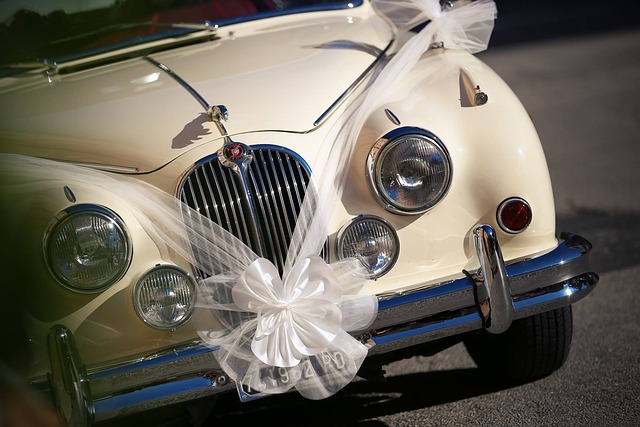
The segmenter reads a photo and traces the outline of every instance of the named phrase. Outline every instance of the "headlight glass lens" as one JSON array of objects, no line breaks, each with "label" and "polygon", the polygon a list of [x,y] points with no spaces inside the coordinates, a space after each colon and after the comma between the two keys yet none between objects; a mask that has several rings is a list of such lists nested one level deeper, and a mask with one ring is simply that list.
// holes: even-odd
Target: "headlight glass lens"
[{"label": "headlight glass lens", "polygon": [[437,204],[446,194],[450,185],[452,173],[451,161],[446,148],[436,136],[426,131],[419,129],[410,128],[396,130],[377,141],[370,153],[368,161],[368,171],[371,183],[376,193],[387,209],[395,213],[410,214],[417,214],[425,212]]},{"label": "headlight glass lens", "polygon": [[372,278],[377,278],[387,273],[393,266],[397,260],[399,253],[399,240],[396,232],[384,219],[373,216],[359,216],[342,228],[337,237],[337,255],[339,259],[354,257],[359,259],[368,270]]},{"label": "headlight glass lens", "polygon": [[64,211],[54,219],[45,238],[45,254],[48,267],[57,280],[64,285],[80,292],[97,292],[113,284],[123,276],[129,265],[131,258],[131,247],[124,224],[116,214],[105,208],[95,205],[78,205]]},{"label": "headlight glass lens", "polygon": [[196,289],[195,282],[187,273],[175,266],[158,266],[143,275],[136,285],[134,293],[135,309],[142,320],[154,328],[164,330],[172,330],[186,322],[190,317],[194,307],[196,295]]}]

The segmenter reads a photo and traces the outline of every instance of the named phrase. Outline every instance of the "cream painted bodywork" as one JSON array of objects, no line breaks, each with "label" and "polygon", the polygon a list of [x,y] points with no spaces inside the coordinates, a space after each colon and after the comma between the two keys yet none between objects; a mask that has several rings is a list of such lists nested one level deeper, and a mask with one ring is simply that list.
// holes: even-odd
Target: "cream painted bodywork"
[{"label": "cream painted bodywork", "polygon": [[[166,73],[141,57],[113,64],[46,78],[41,71],[0,80],[0,132],[1,150],[74,162],[125,167],[141,173],[154,171],[201,144],[215,141],[220,136],[214,124],[207,121],[205,108]],[[306,18],[295,15],[225,27],[218,40],[152,55],[155,60],[165,64],[184,79],[212,105],[223,104],[232,112],[226,125],[233,134],[269,130],[304,132],[312,130],[314,121],[349,87],[387,45],[392,35],[381,19],[374,16],[369,8],[355,9],[356,14],[335,13],[312,13]]]},{"label": "cream painted bodywork", "polygon": [[[359,137],[341,203],[334,212],[332,243],[339,228],[358,214],[372,214],[386,218],[399,233],[401,245],[400,259],[390,273],[367,285],[362,292],[379,295],[402,292],[434,284],[474,267],[475,254],[470,250],[469,233],[478,223],[496,225],[496,208],[506,197],[521,196],[532,205],[533,223],[523,234],[513,235],[498,231],[505,260],[540,254],[556,245],[553,197],[544,154],[530,118],[512,91],[489,67],[467,53],[434,48],[405,79],[388,89],[389,95],[369,119]],[[170,67],[213,104],[224,104],[230,111],[230,119],[223,124],[235,140],[249,145],[266,144],[283,146],[297,152],[316,171],[329,166],[317,164],[318,150],[347,103],[342,104],[317,128],[312,123],[374,62],[374,55],[394,40],[392,32],[366,3],[357,9],[287,16],[222,28],[219,40],[154,55],[154,59]],[[170,77],[142,58],[56,77],[50,82],[40,74],[0,80],[0,150],[105,167],[118,167],[174,195],[184,174],[200,159],[217,151],[224,142],[215,125],[207,121],[203,107]],[[93,366],[152,352],[196,337],[192,322],[174,331],[158,331],[141,322],[133,308],[133,286],[141,275],[158,263],[185,263],[169,259],[165,249],[150,236],[116,197],[91,188],[74,188],[79,203],[95,203],[109,207],[124,219],[133,237],[134,256],[130,269],[120,281],[101,294],[81,295],[60,286],[48,276],[42,260],[42,234],[53,216],[70,205],[62,190],[64,182],[51,182],[51,187],[29,199],[43,202],[25,206],[26,213],[13,235],[29,239],[29,253],[35,257],[29,278],[35,285],[27,304],[37,357],[33,373],[46,372],[45,334],[48,327],[61,322],[73,331],[86,364]],[[383,110],[390,109],[404,125],[428,129],[444,141],[453,161],[453,181],[447,197],[428,213],[412,216],[397,215],[387,212],[377,201],[365,177],[366,158],[375,141],[398,126],[389,120]],[[483,106],[472,106],[465,100],[469,82],[481,84],[490,101]]]}]

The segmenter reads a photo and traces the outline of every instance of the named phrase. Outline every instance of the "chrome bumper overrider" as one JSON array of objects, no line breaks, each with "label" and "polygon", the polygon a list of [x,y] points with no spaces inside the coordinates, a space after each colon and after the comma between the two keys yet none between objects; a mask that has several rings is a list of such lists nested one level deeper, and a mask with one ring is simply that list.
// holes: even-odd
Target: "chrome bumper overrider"
[{"label": "chrome bumper overrider", "polygon": [[[451,280],[414,292],[381,297],[378,316],[370,329],[357,335],[368,347],[371,356],[482,328],[494,333],[505,331],[514,319],[522,318],[571,304],[586,296],[598,282],[598,276],[590,270],[590,242],[576,235],[567,235],[555,249],[537,257],[505,265],[494,230],[489,226],[481,226],[474,229],[473,237],[480,267]],[[158,354],[113,366],[87,370],[82,364],[71,334],[64,326],[55,326],[49,333],[49,353],[51,361],[50,385],[56,402],[72,425],[81,426],[145,410],[216,394],[237,388],[219,368],[214,356],[215,350],[195,342]]]}]

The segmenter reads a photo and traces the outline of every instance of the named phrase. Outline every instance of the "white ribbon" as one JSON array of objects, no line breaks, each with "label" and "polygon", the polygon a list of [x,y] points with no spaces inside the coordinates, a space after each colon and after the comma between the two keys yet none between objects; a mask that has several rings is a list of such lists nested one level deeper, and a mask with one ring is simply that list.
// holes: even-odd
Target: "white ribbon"
[{"label": "white ribbon", "polygon": [[253,353],[263,362],[270,365],[284,367],[295,367],[304,356],[311,356],[319,353],[332,342],[341,327],[342,317],[338,304],[343,296],[337,278],[331,269],[321,258],[314,256],[302,260],[296,264],[284,282],[280,279],[278,270],[270,261],[263,258],[258,259],[245,270],[232,290],[233,300],[240,309],[257,314],[257,328],[251,346]]}]

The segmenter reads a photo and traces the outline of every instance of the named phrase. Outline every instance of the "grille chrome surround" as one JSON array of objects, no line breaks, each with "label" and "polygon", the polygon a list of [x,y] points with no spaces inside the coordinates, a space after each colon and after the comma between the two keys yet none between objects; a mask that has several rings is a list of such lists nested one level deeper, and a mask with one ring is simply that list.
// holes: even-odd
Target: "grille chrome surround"
[{"label": "grille chrome surround", "polygon": [[[201,159],[185,176],[178,189],[178,198],[183,202],[225,229],[249,246],[261,256],[271,260],[282,273],[286,255],[310,178],[310,170],[305,161],[292,151],[282,147],[267,145],[251,146],[253,160],[246,169],[248,174],[244,179],[248,182],[247,191],[243,190],[242,177],[238,176],[233,170],[221,164],[216,153]],[[262,242],[254,242],[249,221],[255,221]],[[262,253],[256,248],[262,247]]]}]

